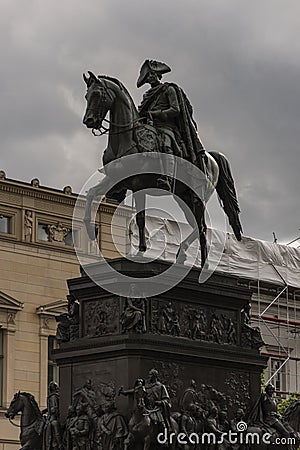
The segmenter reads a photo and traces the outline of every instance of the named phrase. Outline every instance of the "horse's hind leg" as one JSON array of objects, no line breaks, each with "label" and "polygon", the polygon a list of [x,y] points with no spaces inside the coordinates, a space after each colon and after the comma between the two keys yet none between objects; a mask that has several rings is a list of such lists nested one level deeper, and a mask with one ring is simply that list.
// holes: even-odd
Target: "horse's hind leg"
[{"label": "horse's hind leg", "polygon": [[145,193],[135,192],[134,195],[135,202],[137,211],[138,211],[136,215],[136,221],[138,226],[139,232],[139,251],[144,253],[147,249],[145,233]]},{"label": "horse's hind leg", "polygon": [[22,447],[18,450],[42,450],[42,442],[39,448],[36,442],[37,441],[33,440],[34,441],[28,440],[23,446],[21,442]]}]

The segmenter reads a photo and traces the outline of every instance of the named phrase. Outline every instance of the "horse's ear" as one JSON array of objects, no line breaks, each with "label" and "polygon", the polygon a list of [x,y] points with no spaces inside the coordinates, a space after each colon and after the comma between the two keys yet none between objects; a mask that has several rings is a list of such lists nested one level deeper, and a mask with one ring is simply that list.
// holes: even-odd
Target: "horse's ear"
[{"label": "horse's ear", "polygon": [[17,394],[18,395],[20,395],[20,389]]},{"label": "horse's ear", "polygon": [[89,79],[85,74],[84,72],[83,74],[83,78],[86,84],[88,85],[89,83]]},{"label": "horse's ear", "polygon": [[93,80],[95,81],[99,81],[95,74],[93,72],[89,71],[88,72],[88,73]]}]

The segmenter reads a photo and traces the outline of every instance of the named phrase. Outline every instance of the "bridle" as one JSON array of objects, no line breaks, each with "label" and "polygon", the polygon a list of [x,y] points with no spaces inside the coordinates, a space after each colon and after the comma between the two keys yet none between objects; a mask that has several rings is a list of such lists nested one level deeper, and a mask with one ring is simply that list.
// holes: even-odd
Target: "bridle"
[{"label": "bridle", "polygon": [[13,422],[11,418],[9,418],[9,422],[14,426],[20,428],[21,428],[21,425],[16,424]]},{"label": "bridle", "polygon": [[[10,417],[8,417],[9,422],[14,426],[20,428],[28,428],[32,426],[35,422],[37,419],[38,418],[34,418],[32,422],[31,422],[27,425],[19,425],[13,422],[13,419]],[[14,416],[15,418],[15,415]]]},{"label": "bridle", "polygon": [[36,420],[35,418],[30,424],[23,426],[25,425],[21,426],[23,425],[19,425],[13,422],[14,421],[10,418],[8,418],[10,423],[14,426],[20,428],[27,428],[33,425]]}]

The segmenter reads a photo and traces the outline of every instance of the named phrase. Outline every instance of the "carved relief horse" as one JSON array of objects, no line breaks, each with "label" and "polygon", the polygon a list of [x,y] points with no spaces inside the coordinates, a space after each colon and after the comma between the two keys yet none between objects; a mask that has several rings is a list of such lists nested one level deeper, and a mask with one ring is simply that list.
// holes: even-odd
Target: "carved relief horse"
[{"label": "carved relief horse", "polygon": [[[153,448],[153,445],[156,448],[162,448],[158,443],[157,437],[163,430],[159,428],[157,424],[154,424],[150,418],[151,412],[144,407],[137,405],[129,421],[129,433],[126,439],[125,444],[124,450],[149,450]],[[178,423],[176,421],[173,417],[170,417],[170,422],[174,438],[169,446],[170,450],[176,449],[176,436],[178,435],[179,429]]]},{"label": "carved relief horse", "polygon": [[[102,196],[112,190],[116,192],[121,191],[132,190],[137,210],[136,219],[139,231],[139,252],[145,252],[147,248],[145,233],[145,193],[144,189],[151,189],[150,195],[170,195],[169,192],[160,190],[156,194],[157,180],[161,173],[161,157],[168,158],[169,155],[159,153],[155,145],[155,140],[148,127],[140,122],[139,114],[129,93],[122,83],[117,79],[106,76],[97,77],[90,71],[88,77],[84,76],[87,87],[86,101],[87,105],[83,121],[87,128],[94,130],[99,130],[101,134],[108,132],[108,146],[104,152],[103,159],[104,168],[102,170],[106,175],[102,181],[88,191],[85,216],[84,220],[89,237],[94,240],[96,238],[94,225],[91,221],[91,209],[93,200]],[[240,240],[242,230],[238,215],[239,209],[233,180],[229,164],[224,155],[216,152],[205,152],[203,157],[204,173],[201,180],[196,173],[194,185],[201,185],[201,199],[195,189],[184,181],[178,180],[178,174],[194,170],[190,166],[197,168],[190,163],[186,168],[184,163],[188,164],[186,160],[182,160],[182,164],[177,164],[177,172],[173,186],[174,198],[182,208],[182,200],[190,210],[182,209],[193,230],[181,244],[177,254],[177,262],[183,263],[186,259],[186,250],[199,234],[202,266],[204,266],[207,255],[205,212],[206,203],[216,189],[237,239]],[[101,132],[103,120],[109,123],[109,128]],[[136,170],[133,175],[132,166],[136,164]],[[109,121],[104,117],[110,112]],[[186,177],[191,180],[194,174]],[[145,141],[150,148],[145,148]],[[125,156],[132,156],[127,161]]]},{"label": "carved relief horse", "polygon": [[42,446],[43,438],[44,420],[35,399],[33,395],[29,393],[20,391],[15,394],[5,415],[11,422],[18,413],[21,412],[21,421],[20,426],[21,430],[20,434],[21,450],[41,450]]}]

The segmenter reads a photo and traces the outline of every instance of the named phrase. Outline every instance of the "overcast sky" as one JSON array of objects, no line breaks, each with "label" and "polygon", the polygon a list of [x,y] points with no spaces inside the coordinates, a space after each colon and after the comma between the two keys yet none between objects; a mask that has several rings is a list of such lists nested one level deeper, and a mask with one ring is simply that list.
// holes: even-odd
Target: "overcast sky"
[{"label": "overcast sky", "polygon": [[300,234],[299,206],[300,86],[300,7],[299,0],[167,0],[0,0],[1,92],[0,103],[1,165],[8,177],[26,181],[38,176],[42,185],[60,188],[70,184],[76,192],[101,163],[101,153],[105,146],[105,138],[95,139],[82,124],[82,117],[85,109],[83,72],[88,70],[117,77],[126,85],[136,102],[140,101],[144,88],[138,90],[135,84],[141,64],[147,58],[165,61],[173,70],[164,79],[176,82],[185,90],[193,105],[201,139],[207,149],[223,151],[230,161],[236,182],[242,213],[241,217],[246,235],[271,240],[274,230],[280,242],[287,242]]}]

